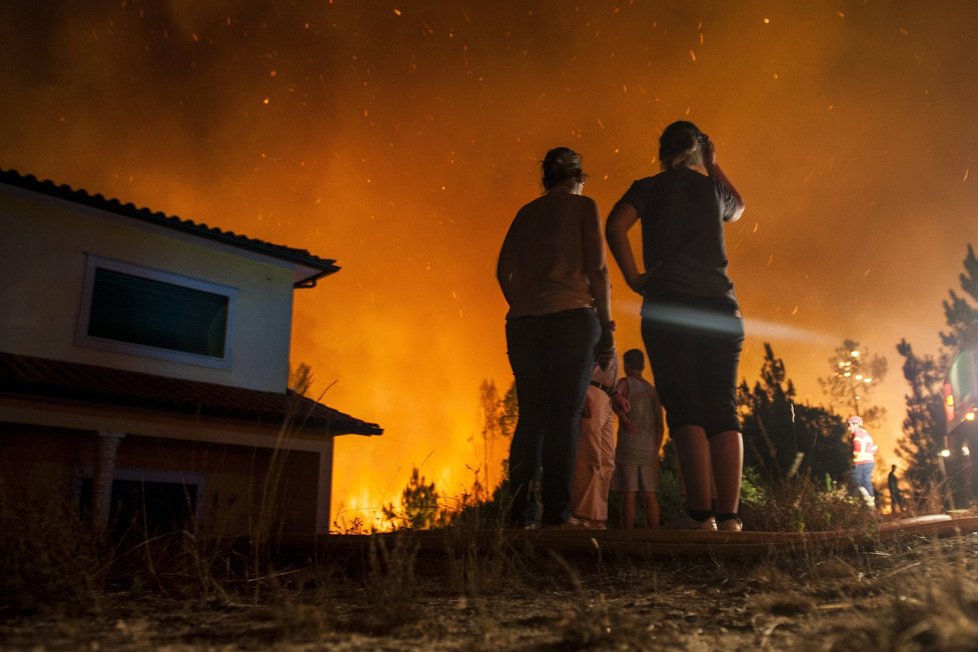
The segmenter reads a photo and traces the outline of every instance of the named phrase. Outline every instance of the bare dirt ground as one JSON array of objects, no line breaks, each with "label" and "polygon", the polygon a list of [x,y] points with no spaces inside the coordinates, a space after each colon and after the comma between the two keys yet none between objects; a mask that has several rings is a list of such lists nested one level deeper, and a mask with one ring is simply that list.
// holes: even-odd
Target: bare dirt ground
[{"label": "bare dirt ground", "polygon": [[706,557],[680,560],[564,556],[503,549],[489,556],[420,556],[410,548],[376,551],[367,559],[337,559],[314,568],[297,566],[277,576],[222,589],[192,585],[166,592],[116,588],[98,595],[94,607],[74,615],[0,610],[0,649],[9,650],[606,650],[686,649],[691,650],[978,650],[978,534],[965,534],[942,539],[908,536],[886,544],[798,554],[774,553],[744,561]]}]

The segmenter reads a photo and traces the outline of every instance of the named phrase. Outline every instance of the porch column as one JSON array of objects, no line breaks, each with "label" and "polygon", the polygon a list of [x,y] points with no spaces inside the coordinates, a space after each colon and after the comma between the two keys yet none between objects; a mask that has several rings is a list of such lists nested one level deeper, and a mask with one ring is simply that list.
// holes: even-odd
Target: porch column
[{"label": "porch column", "polygon": [[104,529],[108,526],[111,503],[112,482],[115,468],[117,451],[119,443],[126,433],[109,431],[99,431],[96,440],[96,452],[93,481],[92,502],[93,510],[92,514],[94,527]]},{"label": "porch column", "polygon": [[317,490],[316,519],[315,534],[327,534],[330,526],[330,517],[331,489],[333,462],[333,436],[327,436],[320,451],[319,460],[319,470]]}]

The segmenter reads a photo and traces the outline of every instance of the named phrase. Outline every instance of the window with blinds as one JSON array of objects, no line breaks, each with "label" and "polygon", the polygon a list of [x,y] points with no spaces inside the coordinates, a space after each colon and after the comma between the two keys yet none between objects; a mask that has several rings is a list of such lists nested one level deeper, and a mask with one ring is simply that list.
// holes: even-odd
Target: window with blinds
[{"label": "window with blinds", "polygon": [[89,336],[218,358],[224,358],[229,298],[222,295],[97,267],[95,271],[88,329]]},{"label": "window with blinds", "polygon": [[145,269],[137,266],[92,256],[89,260],[82,319],[79,325],[79,345],[138,355],[227,368],[230,362],[229,326],[233,317],[233,308],[237,290],[233,288],[158,270]]}]

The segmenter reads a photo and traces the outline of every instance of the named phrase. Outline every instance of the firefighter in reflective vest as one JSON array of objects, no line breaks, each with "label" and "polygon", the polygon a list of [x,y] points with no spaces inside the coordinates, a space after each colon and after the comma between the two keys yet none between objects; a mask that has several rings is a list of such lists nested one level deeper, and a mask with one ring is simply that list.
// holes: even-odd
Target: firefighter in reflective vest
[{"label": "firefighter in reflective vest", "polygon": [[870,434],[863,426],[863,419],[858,416],[853,416],[848,419],[848,429],[852,435],[853,455],[853,464],[851,481],[854,493],[858,492],[870,508],[875,506],[875,495],[872,483],[872,474],[875,464],[875,455],[878,449]]}]

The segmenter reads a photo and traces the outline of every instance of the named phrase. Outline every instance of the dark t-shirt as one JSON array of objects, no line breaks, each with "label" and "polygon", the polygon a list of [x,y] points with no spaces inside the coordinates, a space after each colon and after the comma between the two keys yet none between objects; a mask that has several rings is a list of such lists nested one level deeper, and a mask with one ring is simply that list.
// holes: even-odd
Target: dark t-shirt
[{"label": "dark t-shirt", "polygon": [[676,168],[634,182],[621,200],[635,207],[642,224],[643,256],[646,271],[651,272],[651,277],[644,290],[645,297],[655,299],[670,294],[693,295],[728,299],[736,305],[733,284],[727,275],[727,262],[722,223],[732,217],[736,209],[736,199],[721,182],[687,168]]}]

